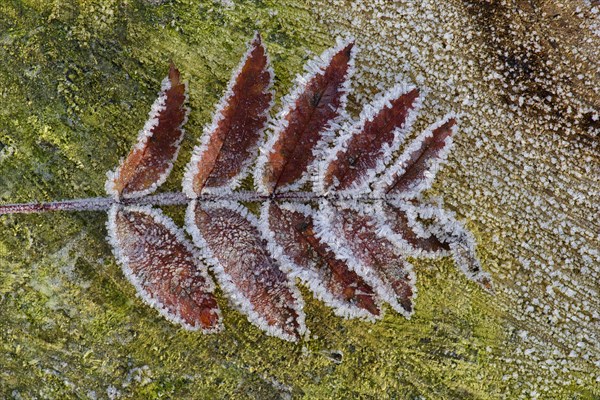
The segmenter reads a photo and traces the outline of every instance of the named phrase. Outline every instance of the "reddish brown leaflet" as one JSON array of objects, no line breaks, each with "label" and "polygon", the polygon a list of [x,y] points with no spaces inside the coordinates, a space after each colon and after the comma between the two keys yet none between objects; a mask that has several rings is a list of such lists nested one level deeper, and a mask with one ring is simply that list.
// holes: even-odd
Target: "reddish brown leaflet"
[{"label": "reddish brown leaflet", "polygon": [[149,115],[149,119],[144,128],[139,134],[138,142],[127,157],[115,172],[110,174],[106,187],[108,192],[116,198],[130,198],[144,196],[154,191],[167,177],[177,156],[180,144],[184,132],[181,126],[185,123],[187,110],[184,105],[186,99],[185,86],[180,80],[180,73],[171,62],[168,76],[163,82],[163,88]]},{"label": "reddish brown leaflet", "polygon": [[349,76],[351,72],[351,65],[354,43],[342,43],[332,53],[321,56],[322,65],[313,66],[307,77],[302,78],[308,82],[301,82],[290,99],[286,99],[287,104],[281,119],[275,126],[272,141],[267,145],[268,153],[265,160],[259,160],[262,176],[258,177],[265,193],[271,193],[279,187],[292,184],[300,180],[316,157],[315,150],[331,123],[335,123],[344,111]]},{"label": "reddish brown leaflet", "polygon": [[401,258],[390,242],[376,234],[377,225],[375,220],[369,216],[350,209],[345,209],[340,211],[343,222],[343,230],[356,255],[367,267],[371,269],[384,284],[388,285],[394,295],[395,299],[409,316],[413,311],[412,300],[415,290],[415,280],[410,264]]},{"label": "reddish brown leaflet", "polygon": [[373,115],[366,116],[356,124],[356,130],[350,138],[344,149],[340,149],[325,171],[324,182],[325,188],[333,187],[337,190],[349,189],[354,184],[361,184],[367,172],[375,168],[384,155],[384,146],[391,146],[395,138],[395,130],[401,128],[407,121],[410,112],[414,107],[419,94],[418,89],[414,89],[393,98]]},{"label": "reddish brown leaflet", "polygon": [[431,170],[431,163],[435,163],[440,157],[440,155],[447,147],[449,143],[447,139],[453,132],[453,128],[456,124],[455,118],[450,118],[440,126],[432,130],[431,135],[424,137],[418,148],[410,149],[410,153],[406,155],[406,158],[402,158],[406,166],[394,179],[387,192],[392,194],[396,193],[407,192],[414,190],[416,186],[427,179],[426,172]]},{"label": "reddish brown leaflet", "polygon": [[192,199],[200,194],[204,187],[211,188],[221,187],[237,183],[256,154],[257,143],[261,140],[273,99],[273,95],[270,90],[272,83],[272,72],[266,52],[259,35],[256,35],[243,59],[238,72],[233,76],[228,89],[215,114],[212,124],[205,129],[201,145],[196,148],[184,180],[184,190]]},{"label": "reddish brown leaflet", "polygon": [[219,307],[213,294],[214,286],[192,245],[183,238],[183,232],[176,228],[172,221],[155,209],[138,207],[128,208],[116,206],[109,213],[108,232],[117,258],[124,268],[125,273],[140,295],[147,303],[156,308],[168,319],[192,330],[200,329],[206,332],[214,332],[221,329],[220,314]]},{"label": "reddish brown leaflet", "polygon": [[300,295],[295,286],[268,253],[259,231],[257,221],[239,204],[223,202],[219,205],[215,203],[203,204],[193,201],[188,208],[187,226],[194,238],[195,243],[203,248],[205,258],[209,260],[222,287],[229,295],[234,305],[247,315],[251,322],[272,335],[288,340],[295,341],[305,332],[303,306]]}]

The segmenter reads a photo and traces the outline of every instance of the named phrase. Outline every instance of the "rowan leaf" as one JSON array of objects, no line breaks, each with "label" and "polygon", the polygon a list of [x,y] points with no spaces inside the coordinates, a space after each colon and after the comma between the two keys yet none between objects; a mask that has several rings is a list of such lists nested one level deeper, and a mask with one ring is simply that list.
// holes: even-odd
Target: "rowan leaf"
[{"label": "rowan leaf", "polygon": [[191,159],[187,167],[183,182],[183,188],[188,197],[195,198],[203,191],[230,189],[235,189],[248,172],[248,168],[254,160],[268,120],[268,114],[273,102],[273,95],[271,88],[273,81],[273,74],[265,48],[262,43],[260,35],[256,33],[236,72],[232,76],[225,94],[218,105],[211,124],[205,127],[200,145],[196,146]]},{"label": "rowan leaf", "polygon": [[138,294],[146,303],[155,308],[168,320],[181,325],[188,330],[201,330],[206,333],[220,331],[222,327],[220,310],[213,294],[214,285],[192,244],[185,239],[182,230],[176,227],[174,223],[156,208],[114,205],[109,211],[107,225],[108,239],[113,248],[114,253],[126,276],[136,289]]},{"label": "rowan leaf", "polygon": [[[220,326],[220,314],[212,293],[213,285],[198,256],[171,220],[143,204],[188,205],[185,227],[231,301],[249,320],[270,335],[293,342],[307,335],[302,297],[295,284],[296,277],[339,316],[376,320],[383,316],[383,301],[408,319],[413,312],[417,280],[407,257],[437,257],[451,254],[464,275],[493,292],[491,278],[477,258],[475,237],[440,204],[429,204],[421,193],[429,188],[451,148],[457,121],[453,113],[438,121],[408,143],[393,164],[392,159],[408,136],[421,104],[419,89],[402,83],[379,95],[353,120],[345,111],[356,50],[353,40],[338,40],[336,45],[308,63],[305,74],[298,77],[293,92],[284,97],[267,142],[261,146],[273,101],[273,71],[259,34],[254,35],[243,58],[187,166],[183,182],[183,193],[166,193],[145,197],[165,180],[176,157],[186,116],[185,89],[173,64],[133,151],[110,176],[105,186],[113,198],[0,206],[0,213],[51,210],[105,210],[109,205],[109,239],[127,276],[144,300],[170,319],[190,329],[217,330]],[[237,190],[255,160],[253,175],[256,190]],[[259,219],[251,213],[261,203]]]},{"label": "rowan leaf", "polygon": [[269,194],[276,190],[287,191],[300,188],[309,179],[309,171],[317,155],[324,151],[331,139],[341,119],[345,118],[346,99],[349,89],[349,80],[354,70],[354,40],[338,40],[337,46],[329,49],[306,65],[306,74],[297,78],[295,89],[282,100],[283,106],[273,125],[271,135],[257,161],[255,177],[259,192]]},{"label": "rowan leaf", "polygon": [[368,284],[372,286],[380,298],[391,305],[394,310],[409,318],[413,311],[413,301],[416,296],[415,275],[410,264],[404,259],[395,246],[378,232],[378,219],[372,216],[374,210],[366,203],[339,201],[335,205],[323,199],[320,204],[320,211],[315,218],[316,233],[319,238],[330,246],[338,258],[346,261],[349,267],[364,279]]},{"label": "rowan leaf", "polygon": [[328,246],[315,236],[313,220],[314,211],[310,206],[290,202],[284,203],[264,202],[261,212],[261,230],[267,234],[270,253],[279,260],[285,271],[293,278],[297,277],[312,291],[315,297],[334,309],[334,314],[349,318],[362,318],[371,320],[381,316],[380,302],[373,289],[355,272],[349,269],[346,262],[337,258]]},{"label": "rowan leaf", "polygon": [[258,220],[241,205],[234,202],[201,202],[194,200],[189,204],[186,216],[186,227],[192,236],[196,245],[202,249],[205,259],[210,263],[222,289],[226,292],[234,306],[247,316],[250,321],[269,334],[290,341],[297,341],[306,331],[304,320],[303,301],[297,287],[282,270],[267,250],[266,240],[262,239]]},{"label": "rowan leaf", "polygon": [[154,192],[167,178],[171,171],[184,135],[183,126],[187,120],[188,109],[184,106],[186,99],[186,85],[180,81],[180,71],[171,63],[168,76],[163,80],[159,95],[153,105],[143,129],[139,132],[137,142],[127,157],[116,170],[107,173],[106,189],[107,193],[116,199],[125,198],[139,198]]},{"label": "rowan leaf", "polygon": [[372,182],[376,175],[383,171],[407,134],[412,123],[416,116],[416,112],[420,105],[419,90],[410,85],[397,85],[384,95],[375,100],[371,106],[367,106],[361,113],[359,120],[348,128],[344,129],[336,144],[320,164],[319,173],[316,177],[315,186],[319,192],[341,191],[349,194],[368,191],[368,185]]},{"label": "rowan leaf", "polygon": [[452,113],[431,126],[416,138],[388,170],[388,171],[381,179],[376,192],[384,192],[397,198],[415,198],[422,192],[430,187],[436,175],[451,149],[452,145],[452,137],[456,130],[456,118]]}]

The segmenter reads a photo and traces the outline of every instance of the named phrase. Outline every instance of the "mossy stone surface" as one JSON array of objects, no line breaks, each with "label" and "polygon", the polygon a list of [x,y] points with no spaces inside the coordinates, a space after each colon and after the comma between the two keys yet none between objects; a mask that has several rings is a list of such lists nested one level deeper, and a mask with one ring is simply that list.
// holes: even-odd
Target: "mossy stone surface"
[{"label": "mossy stone surface", "polygon": [[[311,339],[294,345],[265,335],[232,309],[219,291],[226,331],[215,335],[188,332],[170,323],[136,297],[134,288],[126,281],[105,240],[105,214],[92,212],[0,216],[0,397],[20,399],[121,398],[146,399],[268,399],[291,398],[322,399],[358,398],[435,399],[486,399],[532,397],[526,377],[521,386],[507,383],[505,365],[521,359],[525,369],[544,380],[549,398],[593,399],[600,395],[595,370],[589,363],[555,376],[518,351],[519,327],[507,305],[468,282],[449,260],[412,260],[418,275],[416,311],[410,321],[389,310],[383,320],[375,324],[340,319],[303,289]],[[255,29],[261,32],[275,67],[277,99],[289,91],[294,77],[310,57],[334,43],[334,35],[321,19],[321,9],[299,0],[234,1],[232,5],[216,1],[169,0],[161,2],[134,0],[7,0],[0,3],[0,202],[26,202],[104,196],[105,173],[127,154],[147,116],[171,59],[189,83],[191,113],[180,158],[163,191],[179,190],[184,164]],[[500,257],[494,235],[471,220],[467,223],[476,235],[483,264],[495,273],[516,267],[514,255]],[[453,207],[467,201],[437,185],[433,194],[449,194]],[[181,225],[184,209],[166,206],[165,210]],[[373,80],[370,88],[361,80],[361,92],[377,92],[379,83]],[[331,2],[331,6],[351,10],[351,2]],[[449,180],[461,172],[456,163],[444,180]],[[352,99],[354,108],[362,102],[359,95]],[[476,146],[464,139],[461,147]],[[469,187],[465,180],[456,184]]]}]

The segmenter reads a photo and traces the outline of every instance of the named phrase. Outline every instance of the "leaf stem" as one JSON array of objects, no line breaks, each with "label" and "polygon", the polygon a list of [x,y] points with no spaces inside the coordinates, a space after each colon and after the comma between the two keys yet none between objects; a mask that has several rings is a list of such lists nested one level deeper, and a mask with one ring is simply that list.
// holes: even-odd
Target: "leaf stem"
[{"label": "leaf stem", "polygon": [[[56,211],[107,211],[113,204],[117,203],[125,205],[153,205],[157,206],[172,205],[186,205],[190,200],[184,193],[178,192],[167,192],[134,199],[124,199],[117,201],[111,197],[102,197],[78,199],[50,202],[19,203],[0,205],[0,215],[22,213],[26,214],[31,213],[38,213]],[[200,201],[212,201],[225,199],[235,201],[243,201],[247,202],[258,201],[264,201],[268,199],[295,201],[309,201],[324,198],[332,200],[340,199],[340,197],[334,194],[324,196],[316,194],[312,192],[301,192],[277,193],[270,196],[263,195],[253,191],[239,191],[231,193],[212,193],[202,194],[199,198]]]}]

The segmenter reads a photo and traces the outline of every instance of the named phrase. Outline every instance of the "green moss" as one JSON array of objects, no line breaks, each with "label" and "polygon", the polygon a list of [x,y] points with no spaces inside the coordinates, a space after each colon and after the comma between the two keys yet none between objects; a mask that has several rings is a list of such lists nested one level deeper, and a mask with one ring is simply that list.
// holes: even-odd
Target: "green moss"
[{"label": "green moss", "polygon": [[[115,389],[125,398],[260,398],[381,398],[384,392],[391,398],[500,398],[505,392],[498,355],[512,350],[504,328],[503,312],[492,299],[458,274],[449,259],[438,262],[415,260],[420,282],[416,313],[410,321],[390,311],[379,324],[342,320],[304,291],[312,340],[295,345],[265,336],[219,298],[224,310],[226,332],[207,336],[178,329],[142,303],[123,276],[105,242],[104,215],[97,213],[3,216],[0,243],[0,396],[20,398],[105,398]],[[240,1],[230,10],[210,1],[169,1],[158,7],[139,1],[63,1],[13,0],[0,3],[0,199],[12,202],[102,196],[106,173],[127,153],[143,123],[171,59],[175,61],[190,84],[191,114],[181,158],[164,190],[178,190],[183,166],[254,29],[262,32],[275,65],[277,94],[284,94],[308,57],[307,50],[319,51],[334,41],[320,29],[302,1]],[[171,210],[180,224],[182,210]]]}]

